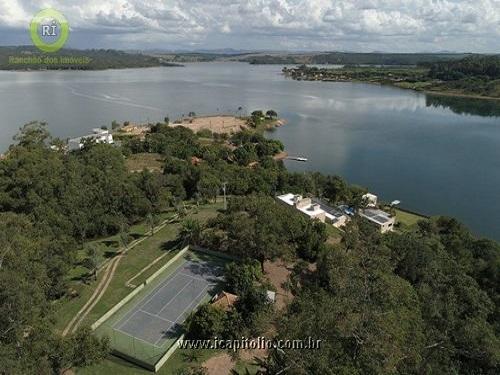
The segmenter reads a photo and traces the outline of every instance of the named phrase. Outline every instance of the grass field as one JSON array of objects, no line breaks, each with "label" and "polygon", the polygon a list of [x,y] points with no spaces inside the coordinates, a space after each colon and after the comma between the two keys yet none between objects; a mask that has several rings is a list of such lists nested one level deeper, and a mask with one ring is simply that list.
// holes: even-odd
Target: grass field
[{"label": "grass field", "polygon": [[139,154],[134,154],[127,157],[126,162],[127,169],[132,172],[139,172],[145,170],[161,172],[163,169],[165,159],[162,155],[153,153],[137,153]]},{"label": "grass field", "polygon": [[[179,228],[178,222],[165,227],[132,249],[123,258],[107,291],[102,298],[88,316],[85,323],[90,325],[132,290],[124,285],[131,278],[156,259],[166,253],[177,249],[176,239]],[[81,267],[77,267],[73,270],[70,285],[78,294],[75,298],[66,298],[59,301],[53,306],[56,311],[56,329],[62,331],[72,318],[82,307],[89,298],[98,283],[93,281],[89,284],[82,282],[81,274],[89,271]],[[118,235],[92,242],[98,244],[102,257],[112,257],[118,249]],[[222,203],[219,203],[200,207],[197,211],[188,215],[201,221],[205,221],[209,218],[217,215],[217,210],[222,208]],[[153,265],[133,281],[137,284],[142,282],[160,268],[168,259],[170,255],[166,255],[160,263]],[[133,237],[142,238],[149,229],[145,222],[131,227],[130,232]],[[173,215],[166,213],[165,217]]]},{"label": "grass field", "polygon": [[[220,353],[220,351],[214,350],[187,350],[177,350],[170,358],[167,363],[156,373],[160,375],[178,375],[180,371],[192,366],[200,365],[209,358]],[[111,356],[109,358],[97,365],[86,368],[76,370],[76,373],[82,375],[105,375],[109,374],[132,375],[151,375],[153,372],[148,371],[119,358]]]},{"label": "grass field", "polygon": [[427,219],[426,218],[426,217],[411,213],[397,209],[396,210],[396,218],[398,222],[400,222],[403,226],[410,227],[416,224],[418,221]]},{"label": "grass field", "polygon": [[328,237],[328,243],[334,244],[339,242],[342,238],[342,231],[332,225],[328,224],[326,224],[326,230]]}]

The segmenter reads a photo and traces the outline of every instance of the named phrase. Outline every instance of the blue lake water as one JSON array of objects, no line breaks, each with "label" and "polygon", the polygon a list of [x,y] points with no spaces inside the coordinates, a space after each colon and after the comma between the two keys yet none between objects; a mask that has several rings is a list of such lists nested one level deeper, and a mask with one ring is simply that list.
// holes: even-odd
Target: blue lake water
[{"label": "blue lake water", "polygon": [[296,171],[319,171],[343,176],[350,182],[366,186],[385,200],[401,199],[403,207],[433,215],[440,214],[457,217],[479,235],[500,239],[500,102],[431,96],[390,87],[353,83],[298,82],[287,79],[280,74],[281,66],[254,66],[241,63],[199,63],[180,68],[159,68],[81,72],[0,72],[0,149],[5,151],[19,127],[32,120],[46,120],[53,135],[64,138],[85,134],[95,127],[110,125],[111,121],[156,122],[168,115],[172,119],[194,110],[198,114],[237,113],[240,106],[248,113],[255,109],[275,109],[289,124],[268,135],[284,142],[290,154],[308,157],[308,163],[286,162],[289,169]]}]

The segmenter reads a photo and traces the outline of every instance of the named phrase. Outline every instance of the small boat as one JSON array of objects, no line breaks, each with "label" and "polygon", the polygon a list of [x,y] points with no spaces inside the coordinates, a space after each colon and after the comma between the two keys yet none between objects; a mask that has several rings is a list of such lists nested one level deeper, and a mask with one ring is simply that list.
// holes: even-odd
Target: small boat
[{"label": "small boat", "polygon": [[291,156],[287,157],[288,160],[292,160],[296,161],[307,162],[308,160],[307,158],[303,157],[298,157]]}]

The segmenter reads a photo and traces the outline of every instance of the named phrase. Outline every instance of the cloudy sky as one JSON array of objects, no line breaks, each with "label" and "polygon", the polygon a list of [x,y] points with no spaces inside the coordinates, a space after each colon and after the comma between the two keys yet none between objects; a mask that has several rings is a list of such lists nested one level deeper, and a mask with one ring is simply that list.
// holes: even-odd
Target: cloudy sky
[{"label": "cloudy sky", "polygon": [[500,52],[500,0],[215,0],[65,0],[55,1],[33,0],[0,0],[0,45],[30,44],[28,25],[34,14],[41,9],[52,7],[62,12],[70,22],[72,32],[67,46],[79,48],[162,49],[185,49],[192,50],[229,48],[247,50],[334,50],[368,52],[375,51],[398,52],[446,51],[467,52]]}]

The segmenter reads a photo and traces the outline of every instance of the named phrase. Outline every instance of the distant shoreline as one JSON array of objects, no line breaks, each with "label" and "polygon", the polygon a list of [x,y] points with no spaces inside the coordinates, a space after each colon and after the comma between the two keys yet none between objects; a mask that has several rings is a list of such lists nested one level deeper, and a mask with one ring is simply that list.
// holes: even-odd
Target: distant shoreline
[{"label": "distant shoreline", "polygon": [[320,81],[316,80],[301,79],[296,81],[320,82],[323,83],[350,83],[367,84],[381,86],[385,86],[392,87],[407,91],[411,91],[419,93],[423,93],[431,95],[473,99],[491,100],[496,101],[500,101],[500,97],[483,96],[479,95],[459,93],[446,91],[420,90],[416,88],[398,86],[397,84],[377,82],[358,80],[354,79],[350,80],[346,79],[340,80],[324,80]]},{"label": "distant shoreline", "polygon": [[161,68],[163,67],[167,68],[171,68],[186,67],[182,64],[177,64],[171,63],[173,64],[165,64],[154,66],[146,66],[142,67],[138,66],[136,67],[132,66],[128,67],[118,67],[96,68],[92,68],[88,69],[84,68],[69,68],[47,69],[10,69],[0,66],[0,71],[9,72],[27,72],[25,73],[34,72],[45,72],[68,71],[83,72],[87,71],[91,72],[92,71],[103,71],[116,70],[139,69]]},{"label": "distant shoreline", "polygon": [[6,47],[0,46],[0,70],[5,71],[27,72],[28,71],[61,71],[65,70],[86,71],[94,71],[114,69],[144,68],[155,67],[180,67],[184,66],[176,62],[171,62],[159,57],[138,53],[130,53],[116,50],[94,49],[83,50],[69,49],[63,49],[55,53],[44,53],[32,46]]},{"label": "distant shoreline", "polygon": [[387,86],[396,88],[404,90],[408,90],[419,93],[424,93],[429,95],[442,96],[462,98],[487,100],[500,101],[500,97],[483,96],[475,94],[468,94],[446,91],[425,90],[421,90],[416,88],[407,87],[403,87],[396,84],[365,81],[359,80],[338,80],[336,81],[322,81],[325,82],[347,82],[368,84],[372,84],[382,86]]}]

